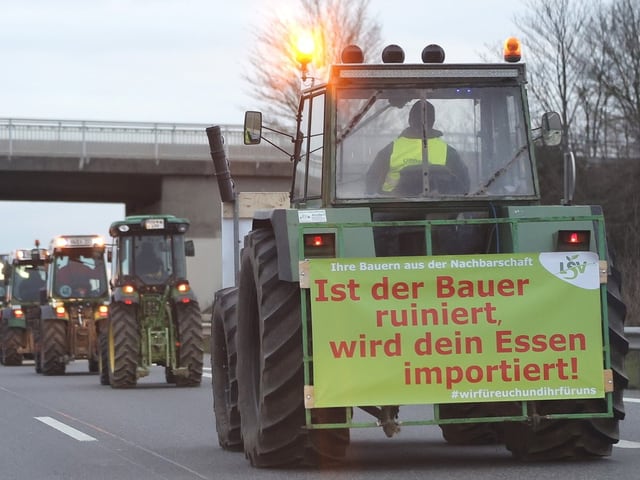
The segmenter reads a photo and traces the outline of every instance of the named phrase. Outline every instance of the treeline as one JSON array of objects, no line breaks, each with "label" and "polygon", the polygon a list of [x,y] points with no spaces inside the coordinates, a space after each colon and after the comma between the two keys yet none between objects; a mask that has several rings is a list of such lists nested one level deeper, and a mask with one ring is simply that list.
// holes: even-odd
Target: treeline
[{"label": "treeline", "polygon": [[[628,308],[627,325],[640,325],[640,238],[640,190],[637,185],[640,178],[640,3],[636,0],[613,0],[605,2],[594,2],[590,0],[522,0],[527,8],[514,19],[520,30],[524,48],[523,59],[527,64],[532,115],[535,120],[544,111],[556,111],[561,114],[565,127],[565,150],[576,153],[577,179],[574,204],[597,204],[603,207],[609,242],[615,253],[615,262],[623,275],[623,294]],[[561,152],[542,152],[539,156],[539,175],[544,204],[556,204],[562,198],[563,165]]]},{"label": "treeline", "polygon": [[[576,157],[576,188],[573,204],[598,205],[603,207],[609,247],[614,255],[613,261],[622,274],[622,292],[627,308],[627,325],[640,325],[640,189],[637,182],[640,177],[640,158],[618,158],[607,161],[596,161],[582,157]],[[538,150],[539,179],[543,204],[558,204],[563,197],[563,160],[560,152],[550,152]]]}]

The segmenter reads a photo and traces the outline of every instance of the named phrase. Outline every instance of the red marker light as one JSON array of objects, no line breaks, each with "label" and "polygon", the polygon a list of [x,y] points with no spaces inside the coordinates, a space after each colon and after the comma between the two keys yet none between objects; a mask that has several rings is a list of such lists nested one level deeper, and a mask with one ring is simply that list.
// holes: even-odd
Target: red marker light
[{"label": "red marker light", "polygon": [[590,232],[586,230],[585,231],[575,230],[560,230],[557,235],[556,250],[559,251],[588,251],[590,247]]},{"label": "red marker light", "polygon": [[319,257],[335,257],[335,233],[311,233],[309,234],[304,234],[304,258]]}]

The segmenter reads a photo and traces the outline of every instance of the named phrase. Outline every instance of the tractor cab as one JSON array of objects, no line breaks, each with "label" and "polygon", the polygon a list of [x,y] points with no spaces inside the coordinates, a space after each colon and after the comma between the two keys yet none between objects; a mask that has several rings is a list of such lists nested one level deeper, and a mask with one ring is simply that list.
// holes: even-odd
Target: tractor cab
[{"label": "tractor cab", "polygon": [[50,287],[51,297],[64,299],[75,298],[92,298],[105,297],[108,292],[106,269],[104,260],[105,244],[103,237],[98,235],[65,235],[56,237],[52,240],[50,248],[51,259],[50,276]]},{"label": "tractor cab", "polygon": [[165,285],[174,285],[186,280],[186,257],[194,255],[193,241],[185,241],[184,235],[189,227],[189,221],[171,216],[131,216],[122,221],[115,222],[111,225],[110,233],[114,239],[114,247],[109,255],[112,266],[112,282],[114,286],[121,286],[126,283],[138,289],[155,290]]},{"label": "tractor cab", "polygon": [[9,255],[3,269],[6,283],[7,281],[7,293],[10,303],[15,304],[26,304],[37,305],[40,297],[40,289],[44,287],[47,276],[46,269],[46,263],[48,259],[48,251],[37,247],[32,249],[19,249]]}]

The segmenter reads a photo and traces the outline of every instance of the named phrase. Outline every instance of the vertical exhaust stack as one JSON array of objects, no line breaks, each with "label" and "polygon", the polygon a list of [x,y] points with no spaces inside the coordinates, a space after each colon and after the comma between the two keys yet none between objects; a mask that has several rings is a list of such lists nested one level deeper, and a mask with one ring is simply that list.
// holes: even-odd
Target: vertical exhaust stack
[{"label": "vertical exhaust stack", "polygon": [[233,181],[230,174],[229,163],[224,150],[223,139],[219,125],[206,128],[207,136],[214,167],[214,173],[217,179],[220,195],[222,202],[231,202],[235,200],[235,190]]}]

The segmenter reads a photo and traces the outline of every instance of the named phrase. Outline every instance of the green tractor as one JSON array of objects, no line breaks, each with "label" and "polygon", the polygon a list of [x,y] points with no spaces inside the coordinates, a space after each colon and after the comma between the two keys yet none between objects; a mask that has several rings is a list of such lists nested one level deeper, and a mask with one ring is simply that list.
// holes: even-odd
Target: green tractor
[{"label": "green tractor", "polygon": [[34,249],[19,249],[6,256],[2,266],[3,283],[0,289],[4,291],[2,309],[0,313],[0,363],[9,366],[17,366],[22,365],[24,359],[34,359],[34,336],[37,336],[36,330],[40,309],[40,290],[45,287],[46,275],[46,264],[48,257],[47,249],[40,249],[37,241]]},{"label": "green tractor", "polygon": [[203,337],[201,313],[198,302],[187,280],[186,257],[195,255],[193,242],[184,238],[190,224],[188,220],[169,215],[127,216],[111,224],[109,232],[115,242],[108,256],[112,266],[111,285],[112,289],[108,319],[100,324],[101,363],[100,370],[100,383],[116,388],[134,388],[138,379],[149,374],[151,365],[164,366],[166,382],[180,387],[199,386],[201,382],[203,359]]},{"label": "green tractor", "polygon": [[[290,208],[256,210],[236,266],[238,283],[216,292],[212,319],[211,360],[214,408],[219,444],[226,450],[243,450],[253,467],[269,467],[339,459],[345,455],[352,427],[378,427],[390,438],[404,425],[438,425],[448,444],[502,443],[519,459],[546,459],[608,456],[619,437],[618,423],[624,416],[623,391],[627,384],[623,363],[629,344],[624,334],[625,304],[621,301],[620,278],[609,253],[602,210],[597,206],[571,204],[573,155],[565,148],[566,196],[557,206],[542,205],[535,156],[540,145],[546,150],[560,146],[563,132],[558,113],[544,113],[540,128],[531,128],[527,99],[525,65],[520,63],[517,41],[509,41],[504,64],[445,64],[443,49],[431,44],[422,51],[422,63],[404,64],[404,51],[395,45],[384,48],[381,64],[365,64],[361,49],[351,45],[344,50],[341,64],[332,65],[327,82],[313,81],[302,91],[295,127]],[[223,202],[238,203],[218,125],[206,129]],[[245,113],[244,144],[275,143],[274,130],[264,126],[260,112]]]},{"label": "green tractor", "polygon": [[106,246],[103,237],[98,235],[60,235],[52,240],[49,248],[47,288],[43,295],[38,324],[35,348],[35,372],[47,375],[61,375],[65,373],[67,363],[79,359],[87,359],[89,372],[98,372],[99,364],[98,325],[100,321],[107,318],[108,310],[109,292],[104,255]]}]

